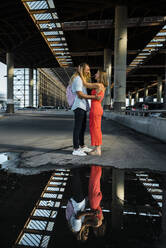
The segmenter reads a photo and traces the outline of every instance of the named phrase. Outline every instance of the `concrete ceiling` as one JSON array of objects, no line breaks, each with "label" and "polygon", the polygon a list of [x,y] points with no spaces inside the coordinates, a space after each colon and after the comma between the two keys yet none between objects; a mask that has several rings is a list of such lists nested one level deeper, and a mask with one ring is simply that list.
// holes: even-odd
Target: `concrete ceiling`
[{"label": "concrete ceiling", "polygon": [[[129,65],[136,56],[159,31],[165,25],[166,7],[165,1],[146,1],[138,0],[129,1],[95,0],[88,1],[84,0],[53,0],[59,17],[73,62],[73,68],[82,62],[88,62],[92,70],[93,74],[98,67],[103,67],[103,52],[104,48],[109,48],[114,51],[114,12],[116,4],[124,4],[128,6],[128,48],[127,65]],[[6,52],[14,52],[15,67],[47,67],[56,69],[59,65],[24,6],[20,0],[7,0],[1,2],[0,9],[1,13],[0,18],[0,60],[5,63],[6,61]],[[127,77],[127,90],[133,91],[137,88],[141,88],[146,83],[150,83],[155,80],[157,75],[162,75],[163,79],[165,78],[165,54],[164,46],[137,69],[130,72]],[[112,66],[114,62],[114,56],[112,56]],[[144,77],[140,76],[144,73]]]}]

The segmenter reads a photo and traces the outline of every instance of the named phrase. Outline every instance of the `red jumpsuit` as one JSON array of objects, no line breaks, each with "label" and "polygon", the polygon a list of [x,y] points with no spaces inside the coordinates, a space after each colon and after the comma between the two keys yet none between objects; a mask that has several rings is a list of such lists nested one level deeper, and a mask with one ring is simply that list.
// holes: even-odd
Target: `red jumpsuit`
[{"label": "red jumpsuit", "polygon": [[[102,145],[102,139],[101,124],[101,120],[103,113],[103,109],[101,105],[101,103],[104,97],[104,93],[105,92],[101,91],[96,95],[101,96],[101,99],[99,100],[94,100],[94,98],[91,102],[91,107],[89,117],[89,124],[91,139],[91,145],[93,146],[97,146]],[[94,88],[91,93],[93,95],[97,94],[96,93],[96,91]]]},{"label": "red jumpsuit", "polygon": [[100,203],[102,199],[102,193],[100,187],[100,180],[102,172],[102,170],[101,166],[96,166],[92,165],[91,168],[89,183],[89,189],[88,196],[89,200],[90,208],[94,210],[99,210],[98,216],[97,214],[98,219],[101,219],[102,215],[102,210],[100,206]]}]

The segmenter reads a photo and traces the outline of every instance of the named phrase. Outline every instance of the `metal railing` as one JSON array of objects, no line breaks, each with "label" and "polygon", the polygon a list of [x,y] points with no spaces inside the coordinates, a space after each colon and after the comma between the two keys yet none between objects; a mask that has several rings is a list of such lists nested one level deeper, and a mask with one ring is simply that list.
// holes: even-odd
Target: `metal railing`
[{"label": "metal railing", "polygon": [[166,118],[166,110],[125,110],[125,114],[127,115],[140,116],[146,116],[144,117],[149,116],[155,116],[155,114],[161,114],[163,115],[159,115],[157,116],[164,117]]}]

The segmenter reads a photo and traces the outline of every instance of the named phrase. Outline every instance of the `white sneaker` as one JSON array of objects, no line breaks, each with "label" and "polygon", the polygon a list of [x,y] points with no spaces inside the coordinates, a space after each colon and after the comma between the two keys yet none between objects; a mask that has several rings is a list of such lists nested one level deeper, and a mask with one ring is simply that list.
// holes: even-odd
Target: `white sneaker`
[{"label": "white sneaker", "polygon": [[94,149],[89,148],[86,146],[85,145],[82,149],[80,146],[81,151],[86,152],[88,153],[92,151]]},{"label": "white sneaker", "polygon": [[83,151],[81,150],[83,149],[78,148],[80,149],[74,150],[76,149],[73,150],[72,155],[82,156],[86,156],[87,154]]}]

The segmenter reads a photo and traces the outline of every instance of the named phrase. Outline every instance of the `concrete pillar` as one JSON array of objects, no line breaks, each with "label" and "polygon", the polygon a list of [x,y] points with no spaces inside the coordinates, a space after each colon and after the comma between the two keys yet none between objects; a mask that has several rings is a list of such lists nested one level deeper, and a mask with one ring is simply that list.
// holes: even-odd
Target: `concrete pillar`
[{"label": "concrete pillar", "polygon": [[125,6],[116,6],[115,11],[115,36],[114,45],[115,49],[114,54],[114,110],[120,112],[121,112],[123,107],[125,107],[126,103],[126,68],[127,48],[127,7]]},{"label": "concrete pillar", "polygon": [[129,105],[130,107],[132,103],[132,96],[131,92],[128,92]]},{"label": "concrete pillar", "polygon": [[139,102],[139,93],[137,88],[135,96],[135,101],[136,103]]},{"label": "concrete pillar", "polygon": [[29,106],[33,106],[33,82],[34,84],[33,79],[33,68],[29,68]]},{"label": "concrete pillar", "polygon": [[7,108],[6,112],[9,113],[14,113],[14,104],[13,89],[13,85],[14,69],[14,65],[13,54],[11,53],[7,53],[6,57],[7,71]]},{"label": "concrete pillar", "polygon": [[165,175],[163,175],[162,180],[162,186],[163,192],[162,197],[163,195],[162,202],[162,212],[161,227],[161,232],[159,242],[160,246],[158,247],[165,248],[166,240],[166,234],[165,236],[166,232],[166,179]]},{"label": "concrete pillar", "polygon": [[36,72],[35,77],[36,75],[35,79],[36,83],[35,81],[36,85],[36,107],[38,107],[38,71],[36,67]]},{"label": "concrete pillar", "polygon": [[164,88],[163,101],[165,108],[166,110],[166,79],[165,77]]},{"label": "concrete pillar", "polygon": [[158,82],[157,87],[157,102],[161,102],[162,94],[162,78],[163,77],[159,76],[157,78],[157,84]]},{"label": "concrete pillar", "polygon": [[[163,194],[162,209],[162,232],[165,236],[166,232],[166,188],[164,188],[163,190]],[[165,239],[166,241],[166,236]],[[165,181],[166,183],[166,180]]]},{"label": "concrete pillar", "polygon": [[165,57],[165,76],[164,80],[165,78],[164,83],[164,87],[163,92],[164,90],[163,94],[163,97],[164,109],[166,109],[166,54]]},{"label": "concrete pillar", "polygon": [[118,168],[113,168],[112,177],[112,218],[111,216],[112,226],[113,230],[121,230],[123,227],[123,217],[124,199],[124,170],[116,169]]},{"label": "concrete pillar", "polygon": [[163,101],[165,107],[164,107],[166,110],[166,81],[165,79],[164,88]]},{"label": "concrete pillar", "polygon": [[147,84],[144,88],[144,102],[146,100],[146,96],[147,98],[149,91],[148,93],[148,89]]},{"label": "concrete pillar", "polygon": [[112,62],[111,57],[112,53],[111,49],[104,49],[104,69],[107,73],[108,81],[108,87],[106,88],[104,102],[104,109],[109,109],[110,111],[111,101],[111,82],[112,66]]},{"label": "concrete pillar", "polygon": [[41,72],[39,72],[38,87],[38,99],[39,97],[38,102],[40,108],[43,104],[42,89],[43,80],[43,76],[42,76]]},{"label": "concrete pillar", "polygon": [[24,67],[24,108],[26,104],[26,88],[25,90],[26,86],[26,79],[25,75],[26,71]]}]

